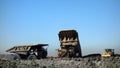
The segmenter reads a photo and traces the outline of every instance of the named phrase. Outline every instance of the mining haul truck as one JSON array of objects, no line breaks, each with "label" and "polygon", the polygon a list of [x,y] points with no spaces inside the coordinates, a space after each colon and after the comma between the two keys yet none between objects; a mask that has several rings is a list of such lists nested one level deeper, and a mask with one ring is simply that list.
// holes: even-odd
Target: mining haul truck
[{"label": "mining haul truck", "polygon": [[15,57],[14,55],[14,59],[29,59],[27,60],[35,59],[46,58],[47,54],[47,47],[46,49],[42,47],[47,46],[49,45],[47,44],[37,44],[35,45],[27,45],[19,46],[15,46],[5,51],[7,52],[14,53]]},{"label": "mining haul truck", "polygon": [[58,49],[57,53],[58,55],[58,57],[82,57],[81,49],[79,41],[78,34],[76,30],[63,30],[61,31],[60,31],[58,35],[59,37],[60,45],[61,49]]}]

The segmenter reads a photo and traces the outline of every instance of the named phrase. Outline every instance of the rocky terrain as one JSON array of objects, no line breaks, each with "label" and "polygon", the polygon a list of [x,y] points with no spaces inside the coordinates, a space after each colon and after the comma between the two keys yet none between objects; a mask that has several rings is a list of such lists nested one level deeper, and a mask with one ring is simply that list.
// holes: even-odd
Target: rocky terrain
[{"label": "rocky terrain", "polygon": [[99,57],[101,56],[97,57],[93,57],[77,58],[57,58],[53,57],[55,58],[51,58],[36,60],[12,60],[9,58],[10,59],[6,59],[12,55],[7,55],[7,57],[5,57],[5,55],[1,57],[0,62],[0,68],[120,68],[120,56],[108,57],[104,58],[106,57]]}]

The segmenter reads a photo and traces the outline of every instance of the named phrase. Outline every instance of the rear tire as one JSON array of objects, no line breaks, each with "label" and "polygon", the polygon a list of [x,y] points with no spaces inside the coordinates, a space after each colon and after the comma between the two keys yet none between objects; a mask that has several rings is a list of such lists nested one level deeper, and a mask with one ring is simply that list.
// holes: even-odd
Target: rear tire
[{"label": "rear tire", "polygon": [[38,58],[34,55],[29,55],[27,59],[30,60],[36,60]]}]

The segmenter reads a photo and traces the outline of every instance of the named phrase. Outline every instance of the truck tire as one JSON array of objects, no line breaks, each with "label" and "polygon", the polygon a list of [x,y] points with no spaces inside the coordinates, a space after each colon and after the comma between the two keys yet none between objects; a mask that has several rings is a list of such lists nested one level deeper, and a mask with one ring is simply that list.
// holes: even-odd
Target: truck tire
[{"label": "truck tire", "polygon": [[20,60],[22,58],[17,54],[12,55],[14,56],[13,59],[16,60]]},{"label": "truck tire", "polygon": [[34,55],[29,55],[27,59],[30,60],[36,60],[38,58]]}]

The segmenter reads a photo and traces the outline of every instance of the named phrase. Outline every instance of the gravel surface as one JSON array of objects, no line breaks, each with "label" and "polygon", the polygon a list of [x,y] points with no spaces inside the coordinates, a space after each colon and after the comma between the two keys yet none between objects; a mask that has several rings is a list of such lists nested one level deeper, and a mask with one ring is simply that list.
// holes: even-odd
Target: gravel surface
[{"label": "gravel surface", "polygon": [[120,56],[115,56],[117,57],[106,57],[108,58],[100,57],[94,57],[78,58],[51,58],[36,60],[5,60],[5,58],[3,59],[2,57],[0,60],[0,68],[120,68]]}]

